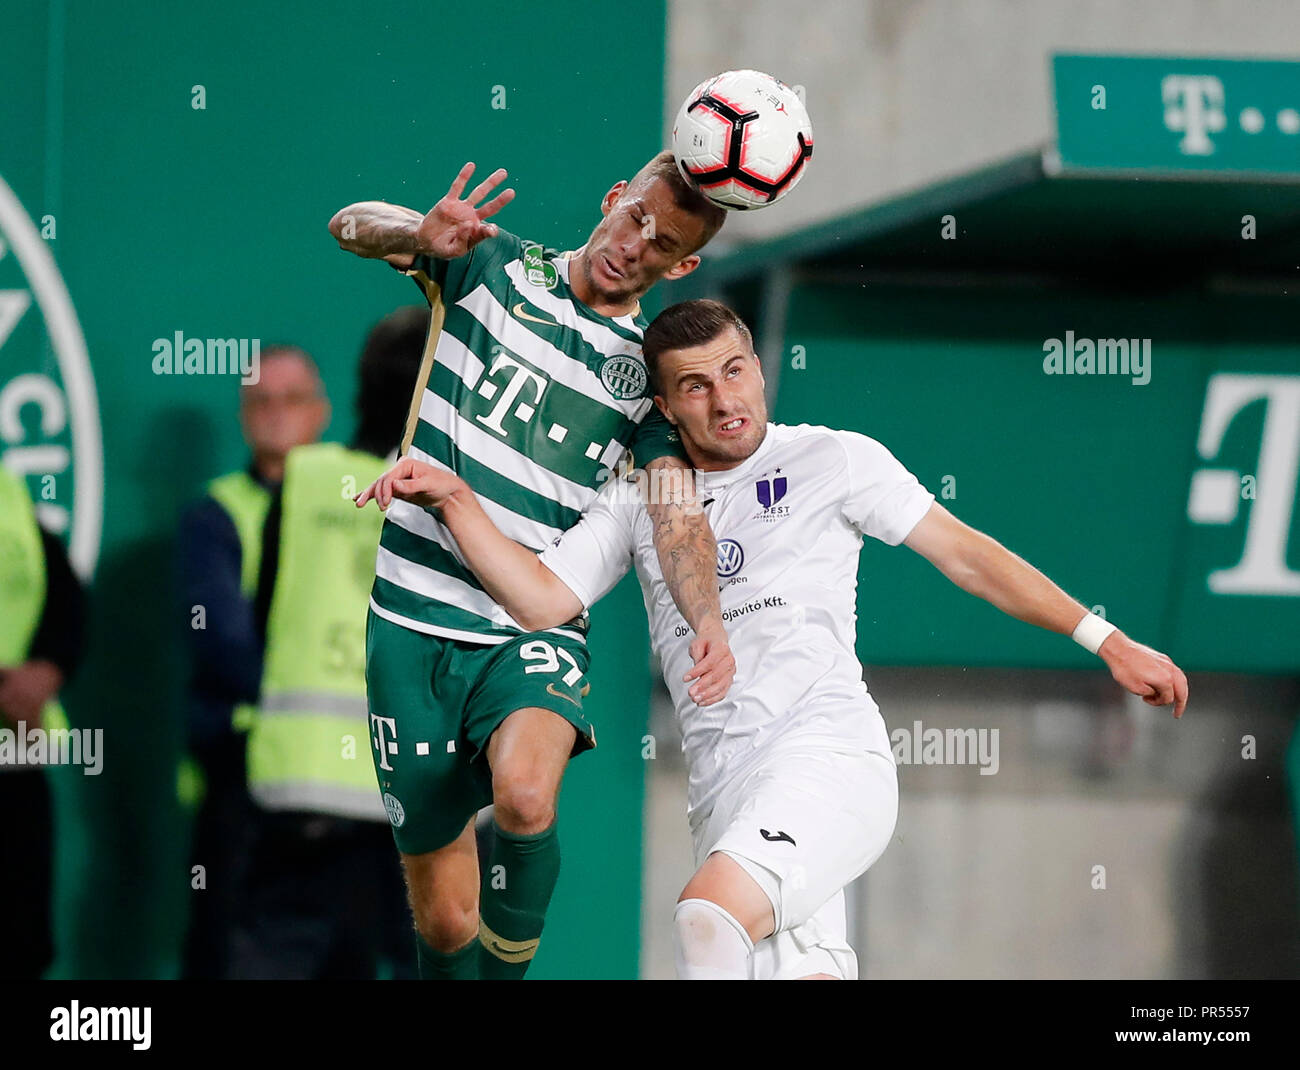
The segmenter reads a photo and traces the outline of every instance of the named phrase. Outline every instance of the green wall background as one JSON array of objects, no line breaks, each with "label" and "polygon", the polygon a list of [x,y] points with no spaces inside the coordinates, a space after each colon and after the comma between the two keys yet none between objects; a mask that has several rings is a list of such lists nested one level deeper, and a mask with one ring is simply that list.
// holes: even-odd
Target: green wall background
[{"label": "green wall background", "polygon": [[[1089,607],[1103,605],[1107,617],[1134,638],[1164,651],[1187,670],[1293,672],[1300,668],[1300,597],[1214,594],[1205,583],[1209,573],[1238,563],[1253,502],[1242,501],[1232,524],[1196,525],[1187,519],[1191,474],[1204,466],[1257,473],[1265,402],[1250,403],[1231,421],[1216,458],[1202,462],[1196,448],[1209,377],[1218,371],[1300,377],[1295,298],[1215,297],[1177,290],[1126,297],[1076,290],[958,290],[807,283],[792,294],[774,420],[856,429],[882,441],[956,516],[1005,543]],[[860,569],[858,651],[863,663],[1018,666],[1095,668],[1095,658],[1071,642],[1021,623],[955,587],[918,555],[866,540]],[[1043,342],[1069,330],[1078,338],[1150,338],[1152,378],[1144,386],[1120,375],[1046,375]],[[1292,507],[1287,565],[1300,570],[1299,493]],[[790,368],[794,345],[804,346],[806,368]],[[955,497],[941,494],[950,475]]]},{"label": "green wall background", "polygon": [[[97,779],[63,769],[57,779],[59,835],[59,976],[173,976],[188,886],[185,823],[174,801],[186,611],[174,604],[173,535],[177,513],[210,476],[243,464],[234,379],[153,376],[151,341],[173,335],[294,341],[318,357],[335,407],[328,438],[344,439],[351,429],[352,371],[366,328],[391,308],[421,300],[414,286],[382,265],[342,254],[325,229],[331,214],[352,200],[385,199],[425,210],[442,194],[464,160],[508,168],[519,197],[498,219],[505,228],[562,248],[580,245],[596,221],[600,196],[660,148],[666,7],[662,0],[601,7],[599,20],[582,0],[468,6],[389,0],[379,15],[355,4],[230,2],[212,6],[19,1],[7,7],[0,49],[0,173],[35,220],[53,214],[58,235],[49,243],[84,329],[100,403],[105,461],[103,548],[95,575],[90,655],[66,703],[75,724],[105,728],[105,769]],[[642,756],[650,676],[640,595],[631,580],[594,613],[592,700],[601,747],[572,766],[562,799],[563,871],[532,977],[633,977],[639,952]],[[60,375],[35,304],[0,349],[0,388],[23,372]],[[31,406],[21,413],[26,441],[68,441],[70,430],[42,431]],[[0,288],[26,285],[12,255],[0,260]],[[206,89],[206,110],[190,106],[195,84]],[[64,474],[57,491],[65,501],[77,490]]]}]

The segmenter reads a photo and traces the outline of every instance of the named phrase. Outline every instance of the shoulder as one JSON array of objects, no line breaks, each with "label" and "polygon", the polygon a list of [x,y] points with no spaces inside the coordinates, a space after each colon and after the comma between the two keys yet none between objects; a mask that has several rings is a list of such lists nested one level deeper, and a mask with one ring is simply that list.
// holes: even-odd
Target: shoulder
[{"label": "shoulder", "polygon": [[880,441],[863,433],[817,425],[801,424],[797,425],[773,425],[788,441],[796,444],[799,455],[823,470],[837,470],[847,475],[845,491],[884,478],[892,478],[898,475],[903,466],[891,451]]},{"label": "shoulder", "polygon": [[792,425],[771,423],[768,430],[778,446],[794,445],[803,453],[814,451],[845,462],[851,462],[856,455],[878,451],[888,452],[881,443],[861,433],[812,424],[798,424]]}]

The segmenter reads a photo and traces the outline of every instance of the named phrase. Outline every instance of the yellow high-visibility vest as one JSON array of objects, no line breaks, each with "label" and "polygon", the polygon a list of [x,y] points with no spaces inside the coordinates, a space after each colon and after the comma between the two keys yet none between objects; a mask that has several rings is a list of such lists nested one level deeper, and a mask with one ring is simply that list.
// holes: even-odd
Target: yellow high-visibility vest
[{"label": "yellow high-visibility vest", "polygon": [[370,754],[365,679],[365,624],[382,519],[377,508],[357,509],[351,498],[385,471],[385,460],[332,443],[297,447],[288,454],[282,492],[278,567],[269,613],[260,700],[248,742],[247,761],[249,793],[266,809],[317,812],[343,817],[387,821]]},{"label": "yellow high-visibility vest", "polygon": [[[40,532],[28,490],[23,478],[0,465],[0,667],[18,665],[28,660],[31,642],[39,625],[45,604],[47,585],[46,565]],[[42,725],[47,729],[67,728],[67,720],[61,706],[51,699],[42,710]]]}]

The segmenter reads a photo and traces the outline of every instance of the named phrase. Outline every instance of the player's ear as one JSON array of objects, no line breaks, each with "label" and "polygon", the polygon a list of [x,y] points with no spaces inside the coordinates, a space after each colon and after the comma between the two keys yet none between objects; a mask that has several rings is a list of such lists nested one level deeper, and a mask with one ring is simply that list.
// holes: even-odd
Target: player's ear
[{"label": "player's ear", "polygon": [[602,215],[608,216],[614,205],[619,200],[629,183],[625,180],[620,180],[607,192],[602,201],[601,207]]},{"label": "player's ear", "polygon": [[679,261],[664,273],[664,278],[670,280],[679,279],[689,274],[697,268],[701,262],[701,257],[696,254],[690,254]]},{"label": "player's ear", "polygon": [[654,402],[664,416],[674,427],[677,426],[677,420],[667,405],[664,399],[661,395],[656,394],[654,397]]}]

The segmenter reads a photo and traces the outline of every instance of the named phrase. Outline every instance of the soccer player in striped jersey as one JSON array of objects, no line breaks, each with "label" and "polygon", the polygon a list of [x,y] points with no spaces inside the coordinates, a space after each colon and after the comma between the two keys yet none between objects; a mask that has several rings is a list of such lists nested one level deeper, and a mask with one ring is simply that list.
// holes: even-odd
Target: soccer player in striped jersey
[{"label": "soccer player in striped jersey", "polygon": [[[651,473],[659,494],[651,507],[657,548],[671,595],[694,634],[691,668],[682,677],[693,701],[706,706],[724,697],[734,672],[714,579],[716,547],[707,522],[692,496],[691,470],[676,436],[653,402],[641,349],[640,299],[658,280],[682,278],[699,264],[698,251],[720,228],[726,214],[684,181],[667,151],[604,195],[601,220],[580,250],[567,254],[518,238],[486,221],[514,198],[499,169],[463,198],[475,165],[467,164],[428,214],[381,202],[360,202],[338,211],[329,228],[344,250],[386,262],[416,280],[434,311],[396,473],[417,462],[471,479],[484,509],[510,538],[537,552],[574,525],[626,454]],[[521,978],[536,950],[559,866],[555,803],[567,759],[596,743],[581,702],[587,691],[586,612],[561,626],[530,633],[486,592],[451,533],[433,511],[396,501],[383,525],[367,627],[367,679],[372,752],[383,797],[404,867],[416,922],[421,975],[433,978]],[[480,881],[473,817],[486,804],[494,803],[494,847]]]}]

